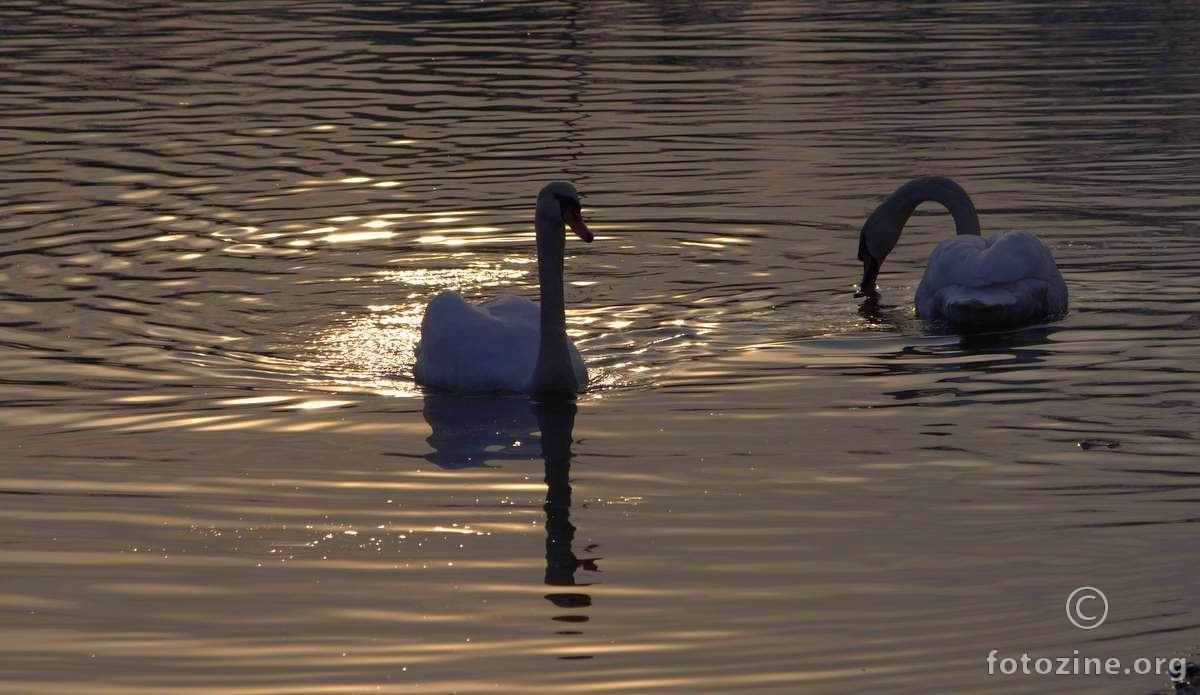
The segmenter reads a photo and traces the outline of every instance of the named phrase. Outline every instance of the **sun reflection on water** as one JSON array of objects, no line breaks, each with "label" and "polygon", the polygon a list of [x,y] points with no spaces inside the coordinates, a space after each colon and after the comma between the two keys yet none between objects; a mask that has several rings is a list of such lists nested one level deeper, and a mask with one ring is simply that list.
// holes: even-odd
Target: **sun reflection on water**
[{"label": "sun reflection on water", "polygon": [[420,326],[424,311],[424,302],[410,304],[386,305],[366,307],[367,313],[341,322],[317,336],[314,341],[316,355],[308,366],[315,372],[340,384],[362,388],[385,395],[412,396],[420,393],[410,377],[415,360],[415,349],[420,337]]},{"label": "sun reflection on water", "polygon": [[484,288],[490,290],[519,283],[532,273],[526,262],[523,268],[497,267],[473,258],[472,254],[455,254],[441,260],[455,263],[457,267],[443,268],[414,267],[383,271],[374,276],[381,294],[403,294],[406,301],[394,304],[367,305],[361,312],[340,319],[313,339],[312,349],[315,355],[306,366],[313,372],[330,378],[337,384],[364,389],[384,395],[401,396],[420,395],[420,390],[411,379],[416,347],[419,342],[421,323],[428,300],[441,291],[456,291],[470,296]]}]

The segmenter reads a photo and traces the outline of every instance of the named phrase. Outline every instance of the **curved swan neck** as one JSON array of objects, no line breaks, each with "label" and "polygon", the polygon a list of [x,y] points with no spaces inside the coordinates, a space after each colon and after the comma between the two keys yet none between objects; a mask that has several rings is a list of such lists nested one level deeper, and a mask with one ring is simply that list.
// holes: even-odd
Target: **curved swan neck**
[{"label": "curved swan neck", "polygon": [[937,176],[926,176],[914,179],[901,186],[885,201],[884,205],[891,203],[902,220],[898,225],[901,229],[918,205],[927,201],[939,202],[950,211],[955,222],[957,235],[981,235],[977,212],[969,196],[961,186],[949,178]]},{"label": "curved swan neck", "polygon": [[876,265],[881,265],[897,243],[904,227],[915,210],[922,203],[928,201],[941,202],[951,213],[955,222],[957,234],[980,235],[980,229],[977,213],[971,200],[963,188],[948,178],[936,176],[915,178],[901,186],[878,206],[865,223],[860,238],[859,259],[865,263],[872,262]]}]

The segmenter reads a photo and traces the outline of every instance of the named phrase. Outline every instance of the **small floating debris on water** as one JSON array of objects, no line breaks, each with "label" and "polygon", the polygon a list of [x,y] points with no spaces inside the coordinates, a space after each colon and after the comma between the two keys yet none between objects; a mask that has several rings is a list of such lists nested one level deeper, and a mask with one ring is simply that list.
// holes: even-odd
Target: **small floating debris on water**
[{"label": "small floating debris on water", "polygon": [[1115,440],[1101,439],[1085,439],[1077,443],[1078,447],[1084,450],[1105,449],[1116,449],[1120,447],[1120,442]]},{"label": "small floating debris on water", "polygon": [[1180,330],[1190,330],[1200,328],[1200,314],[1190,316],[1174,326],[1175,329]]},{"label": "small floating debris on water", "polygon": [[1172,664],[1169,670],[1169,675],[1175,686],[1175,692],[1180,695],[1194,695],[1200,691],[1200,666],[1194,662],[1189,660],[1182,671],[1179,668],[1179,662],[1177,661]]}]

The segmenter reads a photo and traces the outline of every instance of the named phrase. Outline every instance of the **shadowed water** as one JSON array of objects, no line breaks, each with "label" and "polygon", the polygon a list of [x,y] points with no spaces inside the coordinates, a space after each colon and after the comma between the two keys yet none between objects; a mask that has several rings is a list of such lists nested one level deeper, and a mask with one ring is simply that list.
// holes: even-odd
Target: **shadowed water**
[{"label": "shadowed water", "polygon": [[[0,7],[0,512],[0,691],[17,693],[974,692],[1139,692],[1170,688],[1163,675],[988,677],[988,652],[1005,656],[1167,657],[1200,653],[1194,595],[1198,488],[1200,144],[1194,134],[1200,7],[1178,2],[936,3],[864,2],[134,2],[13,0]],[[576,182],[596,243],[567,242],[568,326],[592,372],[593,388],[574,405],[423,394],[410,376],[424,303],[441,290],[536,297],[532,220],[535,192],[554,177]],[[960,338],[920,324],[910,302],[930,249],[954,227],[942,209],[921,209],[883,270],[879,306],[853,299],[858,229],[874,205],[904,179],[929,172],[955,177],[972,194],[986,232],[1028,228],[1050,245],[1072,293],[1068,318],[1024,331]],[[1080,585],[1100,587],[1111,602],[1107,623],[1084,633],[1067,622],[1063,602]]]}]

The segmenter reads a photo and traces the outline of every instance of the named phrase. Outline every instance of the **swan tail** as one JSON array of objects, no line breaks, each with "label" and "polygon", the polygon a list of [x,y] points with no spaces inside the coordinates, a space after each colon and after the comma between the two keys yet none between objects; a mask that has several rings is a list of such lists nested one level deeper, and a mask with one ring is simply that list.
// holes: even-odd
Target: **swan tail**
[{"label": "swan tail", "polygon": [[1050,251],[1037,237],[1026,232],[1009,232],[987,238],[963,236],[941,242],[931,255],[924,276],[916,294],[917,313],[922,319],[950,323],[954,328],[975,331],[992,329],[1001,330],[1060,317],[1067,311],[1067,288]]},{"label": "swan tail", "polygon": [[918,312],[924,319],[944,321],[957,329],[974,330],[999,330],[1016,327],[1055,317],[1061,310],[1049,301],[1053,293],[1050,284],[1040,279],[1027,278],[1012,284],[1000,286],[974,287],[955,285],[944,287],[918,307]]}]

